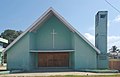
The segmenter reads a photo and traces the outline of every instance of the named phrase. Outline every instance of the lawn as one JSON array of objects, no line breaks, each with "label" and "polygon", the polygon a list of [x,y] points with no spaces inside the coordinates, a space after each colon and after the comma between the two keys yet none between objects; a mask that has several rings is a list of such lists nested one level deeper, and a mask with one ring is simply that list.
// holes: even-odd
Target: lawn
[{"label": "lawn", "polygon": [[88,76],[82,75],[84,76],[76,75],[67,75],[63,76],[0,76],[1,77],[120,77],[120,75],[94,75]]}]

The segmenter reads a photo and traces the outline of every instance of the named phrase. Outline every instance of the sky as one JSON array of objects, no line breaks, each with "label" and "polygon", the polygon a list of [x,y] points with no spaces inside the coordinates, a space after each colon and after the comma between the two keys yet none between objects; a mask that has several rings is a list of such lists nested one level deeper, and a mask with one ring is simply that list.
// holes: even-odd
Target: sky
[{"label": "sky", "polygon": [[[114,45],[116,45],[119,49],[120,47],[120,13],[118,12],[114,9],[107,3],[106,4],[105,0],[0,0],[0,33],[7,29],[20,30],[24,31],[38,18],[50,7],[52,7],[62,16],[74,27],[82,34],[91,42],[94,44],[95,24],[95,16],[98,11],[108,11],[108,49],[109,49]],[[106,0],[108,1],[115,7],[119,10],[120,10],[120,0]]]}]

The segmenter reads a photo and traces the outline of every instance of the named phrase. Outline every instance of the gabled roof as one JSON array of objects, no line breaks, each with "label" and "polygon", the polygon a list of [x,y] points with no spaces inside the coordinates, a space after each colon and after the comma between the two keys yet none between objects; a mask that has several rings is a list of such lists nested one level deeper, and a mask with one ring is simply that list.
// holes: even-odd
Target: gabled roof
[{"label": "gabled roof", "polygon": [[27,30],[24,31],[26,32],[24,32],[19,36],[8,46],[7,47],[4,51],[4,52],[8,50],[10,48],[19,40],[28,32],[30,32],[37,28],[39,24],[40,24],[47,18],[53,14],[62,22],[68,27],[71,31],[76,33],[90,45],[99,55],[100,53],[100,51],[90,42],[80,33],[73,27],[72,27],[70,23],[69,23],[59,14],[51,7],[44,13],[43,14],[43,15],[36,20]]}]

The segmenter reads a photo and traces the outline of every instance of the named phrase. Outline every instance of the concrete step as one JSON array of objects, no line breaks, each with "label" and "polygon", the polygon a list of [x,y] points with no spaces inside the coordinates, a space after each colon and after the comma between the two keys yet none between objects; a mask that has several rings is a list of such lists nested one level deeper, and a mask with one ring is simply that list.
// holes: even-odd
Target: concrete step
[{"label": "concrete step", "polygon": [[68,68],[40,68],[32,71],[35,72],[70,72],[75,70]]}]

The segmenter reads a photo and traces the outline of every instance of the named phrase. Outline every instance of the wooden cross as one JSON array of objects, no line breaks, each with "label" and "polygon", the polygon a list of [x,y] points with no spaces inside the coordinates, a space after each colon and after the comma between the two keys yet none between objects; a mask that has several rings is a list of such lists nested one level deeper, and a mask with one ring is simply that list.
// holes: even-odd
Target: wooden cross
[{"label": "wooden cross", "polygon": [[51,32],[52,36],[53,46],[54,49],[55,38],[55,34],[56,34],[54,30],[54,28],[52,34]]}]

